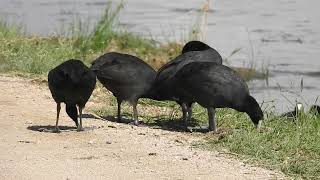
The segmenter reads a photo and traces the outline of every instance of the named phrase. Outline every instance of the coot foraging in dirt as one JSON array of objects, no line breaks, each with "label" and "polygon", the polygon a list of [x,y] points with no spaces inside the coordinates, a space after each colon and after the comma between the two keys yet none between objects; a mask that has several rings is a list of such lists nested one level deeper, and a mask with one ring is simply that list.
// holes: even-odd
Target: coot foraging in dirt
[{"label": "coot foraging in dirt", "polygon": [[110,52],[103,55],[98,58],[94,61],[93,60],[91,68],[96,74],[98,79],[108,90],[112,92],[117,99],[118,105],[118,121],[121,121],[120,113],[121,109],[121,105],[122,101],[129,101],[133,106],[134,124],[138,126],[138,115],[136,107],[139,98],[147,98],[149,97],[148,93],[156,76],[156,71],[142,60],[134,56],[114,52]]},{"label": "coot foraging in dirt", "polygon": [[[172,79],[174,77],[175,73],[179,71],[183,66],[192,62],[214,62],[222,65],[222,58],[218,52],[212,48],[206,45],[206,46],[210,48],[205,49],[205,48],[200,49],[203,51],[188,51],[191,50],[201,50],[195,45],[199,44],[203,45],[203,43],[196,41],[191,41],[185,45],[183,53],[171,61],[164,65],[158,70],[156,79],[152,89],[152,94],[153,99],[158,100],[171,100],[175,101],[179,104],[182,105],[179,100],[179,96],[174,96],[173,89],[174,85]],[[193,102],[191,102],[182,107],[183,117],[184,121],[191,119],[192,113],[191,106]]]},{"label": "coot foraging in dirt", "polygon": [[[60,111],[62,102],[66,103],[66,111],[68,115],[75,123],[78,131],[82,131],[82,110],[90,97],[95,87],[96,82],[96,78],[94,73],[85,65],[79,60],[71,59],[64,62],[53,69],[49,72],[48,77],[48,84],[53,98],[57,104],[56,132],[60,132],[58,125]],[[80,124],[78,124],[78,114],[76,105],[77,107],[78,105],[80,121]]]},{"label": "coot foraging in dirt", "polygon": [[247,113],[257,128],[260,126],[260,123],[263,118],[263,113],[257,101],[250,95],[246,82],[232,69],[226,66],[210,62],[194,62],[186,65],[179,70],[174,77],[175,93],[179,95],[180,101],[184,104],[195,102],[208,109],[209,129],[210,130],[216,131],[215,114],[215,108],[226,108],[224,107],[232,108],[238,111]]}]

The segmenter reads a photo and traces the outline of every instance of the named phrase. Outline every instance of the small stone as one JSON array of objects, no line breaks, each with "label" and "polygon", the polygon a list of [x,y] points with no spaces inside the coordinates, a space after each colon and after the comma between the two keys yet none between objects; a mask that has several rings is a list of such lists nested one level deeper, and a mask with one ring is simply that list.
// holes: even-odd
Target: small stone
[{"label": "small stone", "polygon": [[153,152],[148,154],[150,156],[156,156],[158,154]]},{"label": "small stone", "polygon": [[17,142],[22,143],[31,144],[29,143],[35,144],[35,142],[33,141],[25,140],[21,140]]},{"label": "small stone", "polygon": [[183,144],[183,142],[181,140],[177,139],[174,141],[181,144]]},{"label": "small stone", "polygon": [[112,125],[108,125],[109,128],[116,128],[116,127]]}]

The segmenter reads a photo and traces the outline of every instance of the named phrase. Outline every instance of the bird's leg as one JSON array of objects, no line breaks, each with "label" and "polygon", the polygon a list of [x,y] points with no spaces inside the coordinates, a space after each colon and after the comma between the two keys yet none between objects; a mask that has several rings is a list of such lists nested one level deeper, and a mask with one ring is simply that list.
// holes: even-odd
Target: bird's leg
[{"label": "bird's leg", "polygon": [[187,115],[188,109],[187,104],[186,103],[182,103],[181,106],[183,111],[183,115],[184,127],[187,132],[188,130],[188,125],[187,127],[188,123],[188,119],[189,119]]},{"label": "bird's leg", "polygon": [[83,131],[82,124],[82,107],[78,107],[79,109],[79,117],[80,123],[77,128],[77,131]]},{"label": "bird's leg", "polygon": [[118,109],[117,114],[117,118],[118,122],[121,122],[121,106],[122,100],[118,99],[117,98]]},{"label": "bird's leg", "polygon": [[190,122],[192,118],[192,103],[188,103],[190,104],[187,104],[187,110],[188,114],[187,121],[189,121]]},{"label": "bird's leg", "polygon": [[132,103],[133,107],[133,111],[134,125],[139,125],[138,117],[137,106],[137,101],[136,101]]},{"label": "bird's leg", "polygon": [[215,118],[215,109],[211,107],[209,107],[208,109],[207,107],[208,114],[209,128],[208,127],[209,131],[214,131],[216,134],[217,130]]},{"label": "bird's leg", "polygon": [[187,118],[187,113],[188,113],[186,104],[184,103],[179,104],[181,105],[183,116],[182,115],[182,119],[184,122]]},{"label": "bird's leg", "polygon": [[55,132],[59,133],[60,131],[59,126],[58,128],[59,116],[61,108],[61,103],[57,103],[57,112],[56,121]]}]

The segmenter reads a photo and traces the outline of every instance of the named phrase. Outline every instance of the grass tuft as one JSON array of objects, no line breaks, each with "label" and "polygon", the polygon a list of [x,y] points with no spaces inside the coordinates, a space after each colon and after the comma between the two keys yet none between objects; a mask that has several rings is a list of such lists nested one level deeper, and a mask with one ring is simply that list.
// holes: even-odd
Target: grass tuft
[{"label": "grass tuft", "polygon": [[320,135],[319,131],[320,123],[320,118],[314,115],[308,114],[304,114],[294,122],[274,115],[274,113],[269,114],[268,118],[264,120],[264,128],[259,132],[252,127],[252,124],[247,116],[230,110],[223,110],[218,113],[220,117],[218,120],[223,128],[229,129],[228,133],[223,135],[223,137],[208,139],[207,144],[212,148],[225,148],[234,153],[239,154],[248,159],[259,164],[272,169],[278,169],[288,175],[296,177],[311,179],[315,177],[320,177]]}]

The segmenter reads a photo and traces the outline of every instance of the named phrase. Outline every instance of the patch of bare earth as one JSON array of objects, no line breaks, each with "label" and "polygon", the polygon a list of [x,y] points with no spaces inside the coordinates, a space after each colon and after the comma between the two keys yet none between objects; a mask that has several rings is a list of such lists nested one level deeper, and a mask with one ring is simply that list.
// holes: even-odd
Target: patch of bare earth
[{"label": "patch of bare earth", "polygon": [[[48,87],[38,86],[26,79],[0,76],[0,179],[278,179],[283,178],[283,174],[256,167],[250,166],[216,151],[207,151],[196,148],[192,148],[191,143],[200,139],[188,133],[173,132],[145,127],[139,127],[91,118],[86,118],[82,121],[86,131],[77,132],[69,127],[74,127],[74,123],[66,115],[63,109],[60,121],[62,133],[39,132],[39,130],[52,128],[55,123],[56,105],[52,99]],[[86,106],[93,106],[94,102],[89,102]]]}]

